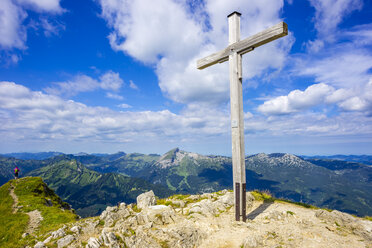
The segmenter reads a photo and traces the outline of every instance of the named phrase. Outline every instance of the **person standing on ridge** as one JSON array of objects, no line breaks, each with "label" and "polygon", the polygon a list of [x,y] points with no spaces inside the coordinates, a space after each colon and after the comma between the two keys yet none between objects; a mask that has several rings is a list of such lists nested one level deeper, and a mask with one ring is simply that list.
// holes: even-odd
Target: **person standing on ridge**
[{"label": "person standing on ridge", "polygon": [[15,178],[16,179],[18,179],[19,171],[20,171],[17,165],[14,170]]}]

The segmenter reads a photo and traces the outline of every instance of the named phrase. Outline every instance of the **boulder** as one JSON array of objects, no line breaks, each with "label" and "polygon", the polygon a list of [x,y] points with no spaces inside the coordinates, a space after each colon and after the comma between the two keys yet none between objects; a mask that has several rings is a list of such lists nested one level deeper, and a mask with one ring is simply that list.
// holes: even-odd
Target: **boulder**
[{"label": "boulder", "polygon": [[143,211],[139,213],[136,216],[138,225],[142,225],[148,223],[152,223],[161,225],[174,223],[176,215],[174,211],[171,207],[163,205],[157,205],[153,206],[150,206]]},{"label": "boulder", "polygon": [[153,191],[151,189],[151,191],[141,194],[137,197],[137,207],[141,209],[144,209],[150,206],[156,205],[156,199]]},{"label": "boulder", "polygon": [[100,241],[97,238],[91,237],[90,238],[88,241],[86,248],[99,248],[101,245]]},{"label": "boulder", "polygon": [[34,247],[35,248],[45,248],[46,247],[44,243],[45,242],[41,242],[41,241],[37,243]]},{"label": "boulder", "polygon": [[125,209],[120,209],[120,211],[118,207],[107,207],[106,210],[103,211],[100,216],[100,220],[103,220],[105,223],[105,227],[108,227],[113,226],[118,219],[121,218],[121,214],[124,214],[125,211],[127,211],[129,215],[129,212]]},{"label": "boulder", "polygon": [[69,230],[72,232],[76,233],[80,233],[81,227],[79,226],[74,226]]},{"label": "boulder", "polygon": [[227,192],[227,193],[219,197],[218,201],[222,203],[227,206],[231,206],[234,205],[234,193],[232,192]]},{"label": "boulder", "polygon": [[350,230],[355,234],[362,237],[368,241],[372,241],[372,222],[366,220],[362,220],[358,218],[352,216],[352,215],[335,210],[331,212],[324,210],[320,209],[315,212],[315,216],[320,219],[323,220],[327,221],[328,223],[340,225],[345,227]]},{"label": "boulder", "polygon": [[116,247],[118,245],[117,243],[117,239],[114,233],[112,232],[106,231],[108,230],[103,229],[99,239],[104,245],[112,247]]},{"label": "boulder", "polygon": [[73,235],[68,235],[62,238],[57,241],[58,248],[62,248],[67,246],[76,239],[75,238]]},{"label": "boulder", "polygon": [[215,215],[219,213],[219,209],[224,208],[222,204],[218,204],[218,202],[213,202],[209,199],[205,199],[193,204],[190,207],[189,213],[191,214],[193,213],[197,213],[207,216]]},{"label": "boulder", "polygon": [[254,248],[261,247],[262,245],[262,240],[264,240],[264,238],[260,236],[261,237],[253,236],[249,236],[243,241],[243,245],[241,245],[241,247],[248,248]]}]

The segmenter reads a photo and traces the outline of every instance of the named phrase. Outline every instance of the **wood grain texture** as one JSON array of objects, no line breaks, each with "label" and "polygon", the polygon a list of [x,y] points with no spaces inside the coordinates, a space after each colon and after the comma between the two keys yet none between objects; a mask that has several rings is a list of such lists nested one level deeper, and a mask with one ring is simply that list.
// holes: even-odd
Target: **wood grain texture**
[{"label": "wood grain texture", "polygon": [[217,63],[221,63],[227,61],[230,53],[235,51],[241,55],[248,52],[253,50],[253,49],[272,41],[284,36],[288,35],[288,28],[286,22],[281,22],[261,32],[242,40],[230,45],[226,48],[220,51],[210,55],[197,61],[197,69],[203,69]]}]

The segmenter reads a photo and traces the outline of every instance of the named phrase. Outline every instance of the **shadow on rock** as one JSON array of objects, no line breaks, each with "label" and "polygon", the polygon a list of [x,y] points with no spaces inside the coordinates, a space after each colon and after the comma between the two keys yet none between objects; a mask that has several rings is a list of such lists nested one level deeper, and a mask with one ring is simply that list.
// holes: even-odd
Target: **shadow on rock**
[{"label": "shadow on rock", "polygon": [[247,215],[247,219],[252,220],[253,220],[259,215],[265,211],[268,207],[274,203],[274,202],[269,200],[265,200],[262,204],[255,209]]}]

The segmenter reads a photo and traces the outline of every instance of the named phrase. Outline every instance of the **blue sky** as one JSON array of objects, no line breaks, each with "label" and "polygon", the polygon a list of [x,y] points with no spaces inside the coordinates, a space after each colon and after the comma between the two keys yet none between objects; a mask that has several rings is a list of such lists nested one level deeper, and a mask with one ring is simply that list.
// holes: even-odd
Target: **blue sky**
[{"label": "blue sky", "polygon": [[89,1],[57,0],[2,0],[0,4],[0,142],[0,153],[15,152],[59,151],[68,153],[97,152],[113,153],[117,151],[151,153],[163,153],[175,147],[204,154],[231,155],[228,63],[219,64],[200,71],[196,69],[196,60],[226,47],[228,42],[227,15],[236,10],[241,13],[241,39],[247,37],[283,21],[289,25],[289,35],[258,48],[243,56],[243,88],[246,154],[281,152],[308,155],[353,154],[372,154],[372,1],[350,0],[300,0],[296,1],[264,0],[205,0],[93,0]]}]

